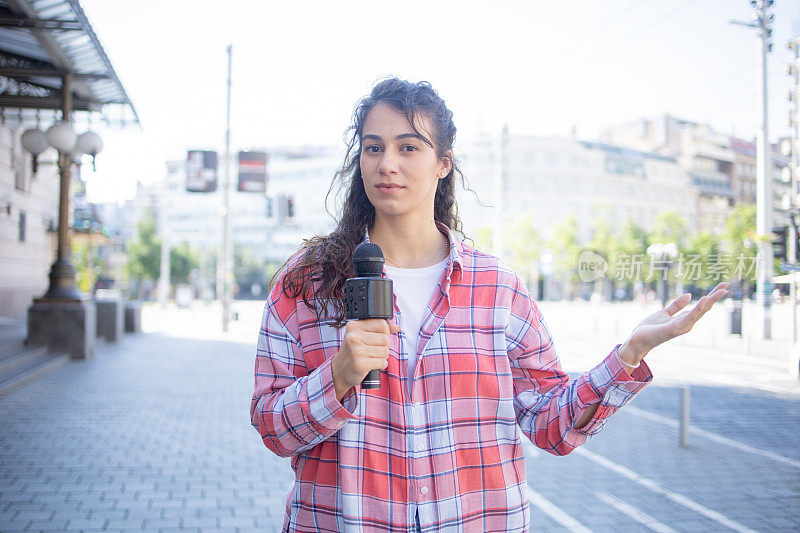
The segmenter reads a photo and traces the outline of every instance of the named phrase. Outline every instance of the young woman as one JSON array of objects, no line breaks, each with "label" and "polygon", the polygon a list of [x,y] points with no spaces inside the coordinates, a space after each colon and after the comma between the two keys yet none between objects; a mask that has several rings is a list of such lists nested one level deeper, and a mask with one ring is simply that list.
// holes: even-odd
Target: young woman
[{"label": "young woman", "polygon": [[[456,131],[450,111],[429,84],[389,79],[379,82],[356,108],[346,163],[341,173],[346,183],[346,198],[338,227],[329,235],[308,240],[277,276],[265,308],[257,349],[251,419],[269,450],[291,459],[297,480],[287,499],[284,531],[528,531],[530,521],[522,437],[554,455],[566,455],[600,431],[605,421],[653,379],[644,357],[654,347],[687,331],[727,290],[723,282],[689,311],[681,311],[692,298],[686,293],[639,324],[625,342],[612,348],[597,366],[569,382],[537,305],[515,273],[493,256],[478,251],[455,237],[460,228],[454,191],[458,168],[452,152]],[[385,274],[394,281],[395,318],[345,321],[341,292],[346,279],[354,276],[351,258],[355,247],[364,240],[379,244],[386,258]],[[360,382],[371,369],[381,369],[381,388],[361,390]]]}]

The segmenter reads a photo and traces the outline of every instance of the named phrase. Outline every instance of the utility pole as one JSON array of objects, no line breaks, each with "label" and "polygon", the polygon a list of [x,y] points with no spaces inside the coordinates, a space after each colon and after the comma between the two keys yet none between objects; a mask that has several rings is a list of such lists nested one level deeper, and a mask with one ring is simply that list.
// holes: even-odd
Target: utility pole
[{"label": "utility pole", "polygon": [[161,239],[161,251],[160,272],[158,284],[158,298],[161,309],[165,309],[169,297],[171,281],[170,276],[170,236],[168,228],[166,209],[167,209],[166,194],[167,187],[165,182],[161,195],[156,204],[158,211],[158,229]]},{"label": "utility pole", "polygon": [[[772,49],[771,37],[772,33],[771,25],[774,20],[774,14],[769,13],[774,0],[750,0],[755,12],[751,22],[730,21],[733,23],[758,29],[758,60],[760,72],[758,84],[758,91],[760,98],[761,127],[758,138],[756,160],[757,172],[756,176],[757,188],[757,236],[764,238],[772,233],[772,157],[769,143],[767,89],[767,55]],[[758,262],[757,293],[758,301],[763,310],[763,339],[771,339],[771,283],[773,267],[773,250],[771,240],[760,240],[758,244],[760,261]]]},{"label": "utility pole", "polygon": [[[791,112],[789,124],[792,130],[790,174],[790,215],[792,224],[789,225],[791,234],[788,241],[789,255],[789,261],[793,263],[797,259],[798,241],[797,229],[795,225],[795,213],[799,207],[800,191],[798,191],[798,165],[800,161],[800,35],[789,42],[787,48],[792,51],[792,61],[789,66],[788,73],[792,78],[793,86],[789,96],[790,101],[795,105]],[[797,272],[792,270],[790,289],[793,335],[793,346],[798,340],[797,313]]]},{"label": "utility pole", "polygon": [[[227,92],[226,115],[225,150],[223,161],[224,178],[223,183],[222,234],[221,267],[222,271],[221,280],[223,286],[222,291],[222,330],[227,333],[230,318],[232,253],[230,214],[230,166],[231,162],[230,151],[230,139],[231,135],[230,124],[231,90],[232,83],[231,79],[232,45],[228,44],[227,49],[228,68],[227,73]],[[218,276],[218,283],[221,277]]]},{"label": "utility pole", "polygon": [[494,148],[493,197],[494,208],[493,229],[493,241],[492,246],[494,255],[499,258],[503,258],[503,223],[504,207],[503,209],[504,198],[503,191],[507,177],[507,149],[509,133],[508,126],[506,123],[502,129],[500,135],[495,139]]}]

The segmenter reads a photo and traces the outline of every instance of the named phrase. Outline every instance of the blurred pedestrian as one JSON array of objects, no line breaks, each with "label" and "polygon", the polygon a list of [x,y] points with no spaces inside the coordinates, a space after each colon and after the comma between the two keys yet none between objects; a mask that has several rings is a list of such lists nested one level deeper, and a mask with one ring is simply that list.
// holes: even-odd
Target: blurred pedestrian
[{"label": "blurred pedestrian", "polygon": [[[689,311],[687,293],[642,321],[624,343],[604,349],[600,363],[571,382],[563,369],[541,312],[522,281],[505,263],[457,239],[461,226],[455,200],[455,182],[461,175],[453,153],[456,130],[450,110],[427,82],[411,83],[393,78],[381,81],[356,107],[346,162],[340,174],[344,184],[344,204],[337,227],[330,235],[308,239],[273,279],[258,338],[251,420],[267,447],[279,456],[290,457],[296,480],[287,498],[284,531],[529,531],[530,517],[522,437],[554,455],[566,455],[602,430],[605,421],[653,379],[644,357],[654,347],[687,331],[726,291],[724,282]],[[341,293],[346,279],[354,276],[352,253],[364,241],[378,243],[387,261],[383,273],[394,281],[395,318],[345,321]],[[361,380],[372,369],[381,369],[380,389],[361,389]]]}]

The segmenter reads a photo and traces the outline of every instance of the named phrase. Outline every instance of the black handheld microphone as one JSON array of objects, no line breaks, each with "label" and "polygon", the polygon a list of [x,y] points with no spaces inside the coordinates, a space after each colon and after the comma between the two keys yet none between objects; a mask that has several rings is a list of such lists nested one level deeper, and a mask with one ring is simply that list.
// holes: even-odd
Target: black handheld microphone
[{"label": "black handheld microphone", "polygon": [[[381,277],[384,263],[384,258],[381,248],[375,243],[362,243],[354,250],[353,261],[356,277],[347,279],[345,283],[344,292],[345,315],[346,319],[365,319],[376,318],[391,319],[393,315],[393,285],[390,279]],[[362,382],[362,388],[371,389],[380,388],[380,371],[376,369],[370,371]]]}]

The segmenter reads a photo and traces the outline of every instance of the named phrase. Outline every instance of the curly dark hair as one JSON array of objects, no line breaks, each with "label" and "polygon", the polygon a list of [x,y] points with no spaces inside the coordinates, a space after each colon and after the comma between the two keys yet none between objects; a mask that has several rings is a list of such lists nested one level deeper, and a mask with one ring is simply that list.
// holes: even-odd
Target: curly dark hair
[{"label": "curly dark hair", "polygon": [[[345,320],[342,292],[346,279],[355,276],[351,255],[374,223],[375,211],[364,189],[360,166],[361,139],[363,126],[369,112],[375,105],[382,103],[403,114],[416,133],[420,134],[414,119],[419,112],[430,119],[432,143],[421,135],[427,144],[436,151],[438,157],[449,159],[452,166],[450,172],[438,182],[434,202],[434,219],[463,236],[455,195],[455,175],[459,176],[463,184],[464,178],[452,154],[456,133],[451,111],[428,82],[413,83],[395,78],[387,78],[376,84],[369,95],[361,99],[354,111],[352,124],[347,131],[347,148],[343,166],[336,174],[326,197],[326,202],[337,183],[343,193],[344,201],[340,218],[335,230],[327,236],[316,236],[304,240],[295,262],[291,259],[273,277],[270,283],[270,289],[283,270],[282,291],[287,297],[296,298],[301,295],[310,308],[313,302],[318,319],[331,319],[338,328]],[[317,281],[321,282],[315,293],[311,287]]]}]

